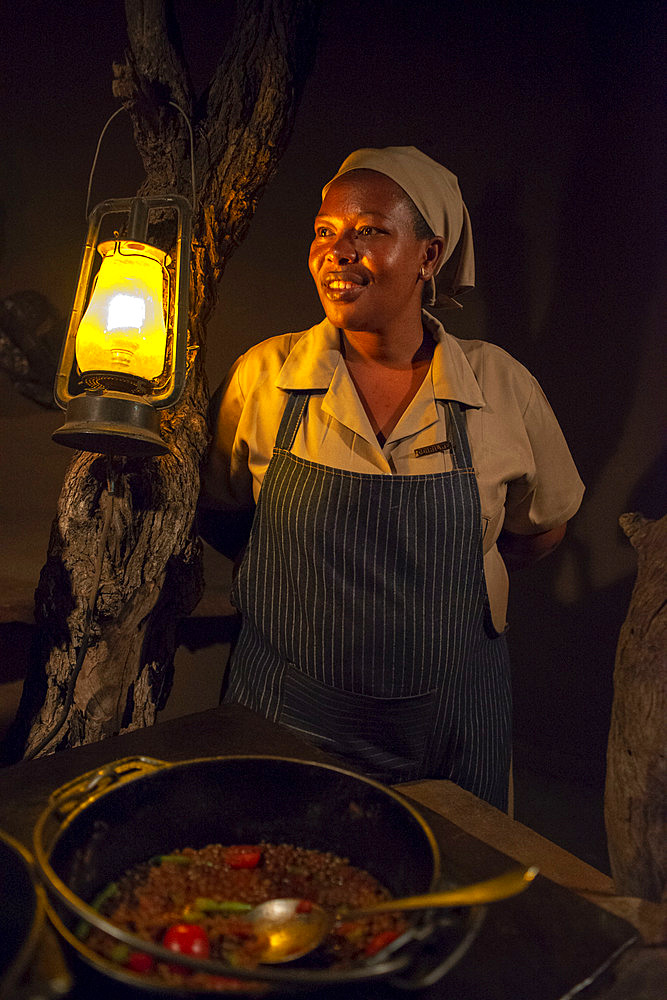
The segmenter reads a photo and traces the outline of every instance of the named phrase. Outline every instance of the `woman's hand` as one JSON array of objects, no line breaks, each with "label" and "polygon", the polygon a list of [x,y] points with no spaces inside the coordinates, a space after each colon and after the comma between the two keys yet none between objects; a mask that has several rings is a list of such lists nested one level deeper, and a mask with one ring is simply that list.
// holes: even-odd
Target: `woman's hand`
[{"label": "woman's hand", "polygon": [[562,540],[566,531],[566,523],[557,527],[541,533],[529,535],[524,535],[513,533],[504,529],[501,532],[497,542],[497,546],[506,565],[509,570],[521,569],[530,565],[547,556],[555,550]]}]

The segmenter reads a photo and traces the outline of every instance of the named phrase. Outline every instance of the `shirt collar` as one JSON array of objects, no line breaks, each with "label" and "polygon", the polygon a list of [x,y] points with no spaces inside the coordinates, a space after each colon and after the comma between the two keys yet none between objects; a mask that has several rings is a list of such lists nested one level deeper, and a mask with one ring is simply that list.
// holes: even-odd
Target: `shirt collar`
[{"label": "shirt collar", "polygon": [[322,322],[303,333],[290,351],[277,377],[276,386],[281,389],[290,390],[324,390],[328,389],[337,366],[341,358],[339,332],[326,318]]},{"label": "shirt collar", "polygon": [[[326,319],[302,334],[288,355],[278,375],[276,387],[287,390],[328,390],[341,357],[339,331]],[[431,367],[431,376],[434,398],[443,400],[452,399],[473,407],[482,407],[485,403],[483,393],[467,357],[456,339],[446,332],[439,321],[428,312],[422,311],[423,323],[434,337],[436,344]]]},{"label": "shirt collar", "polygon": [[458,340],[446,332],[440,322],[428,312],[422,310],[422,318],[425,326],[432,334],[436,342],[431,368],[431,375],[434,397],[441,400],[455,400],[471,407],[483,407],[485,403],[484,396],[475,374]]}]

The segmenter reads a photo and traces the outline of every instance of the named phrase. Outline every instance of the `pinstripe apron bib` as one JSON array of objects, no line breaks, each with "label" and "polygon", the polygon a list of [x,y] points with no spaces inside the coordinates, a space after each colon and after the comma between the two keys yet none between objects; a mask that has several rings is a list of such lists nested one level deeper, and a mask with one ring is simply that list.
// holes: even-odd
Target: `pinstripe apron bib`
[{"label": "pinstripe apron bib", "polygon": [[493,629],[484,577],[480,503],[462,409],[458,403],[448,404],[453,471],[423,475],[357,474],[298,459],[291,451],[310,393],[291,392],[260,493],[248,546],[232,590],[232,601],[242,613],[242,628],[228,668],[224,700],[240,703],[292,729],[372,777],[388,783],[431,777],[447,778],[501,808],[506,808],[510,751],[511,701],[509,663],[505,638]]}]

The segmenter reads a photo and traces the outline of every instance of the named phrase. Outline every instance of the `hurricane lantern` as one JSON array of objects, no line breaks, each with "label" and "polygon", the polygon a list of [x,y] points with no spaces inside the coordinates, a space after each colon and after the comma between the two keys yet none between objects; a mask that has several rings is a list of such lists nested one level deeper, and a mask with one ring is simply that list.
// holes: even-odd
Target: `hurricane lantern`
[{"label": "hurricane lantern", "polygon": [[[55,402],[66,411],[66,423],[53,434],[54,441],[73,448],[106,454],[155,456],[169,451],[159,432],[159,409],[174,406],[182,394],[186,376],[189,272],[192,212],[187,198],[172,196],[106,200],[92,211],[69,327],[63,346],[54,389]],[[172,261],[166,252],[146,242],[148,214],[151,209],[176,211],[178,221],[172,281],[168,268]],[[127,235],[98,243],[101,224],[106,215],[128,215]],[[97,253],[102,258],[96,274]]]}]

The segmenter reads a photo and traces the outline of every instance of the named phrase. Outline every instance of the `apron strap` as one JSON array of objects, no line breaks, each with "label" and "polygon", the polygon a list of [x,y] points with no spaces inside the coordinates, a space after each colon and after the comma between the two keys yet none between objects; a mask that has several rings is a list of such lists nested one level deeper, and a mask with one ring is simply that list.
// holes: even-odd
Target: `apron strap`
[{"label": "apron strap", "polygon": [[452,442],[452,456],[454,469],[473,469],[471,451],[466,426],[465,410],[463,404],[449,400],[447,404],[449,412]]},{"label": "apron strap", "polygon": [[276,437],[275,447],[281,450],[291,451],[301,420],[305,411],[311,394],[309,390],[293,390],[288,393],[287,402]]}]

